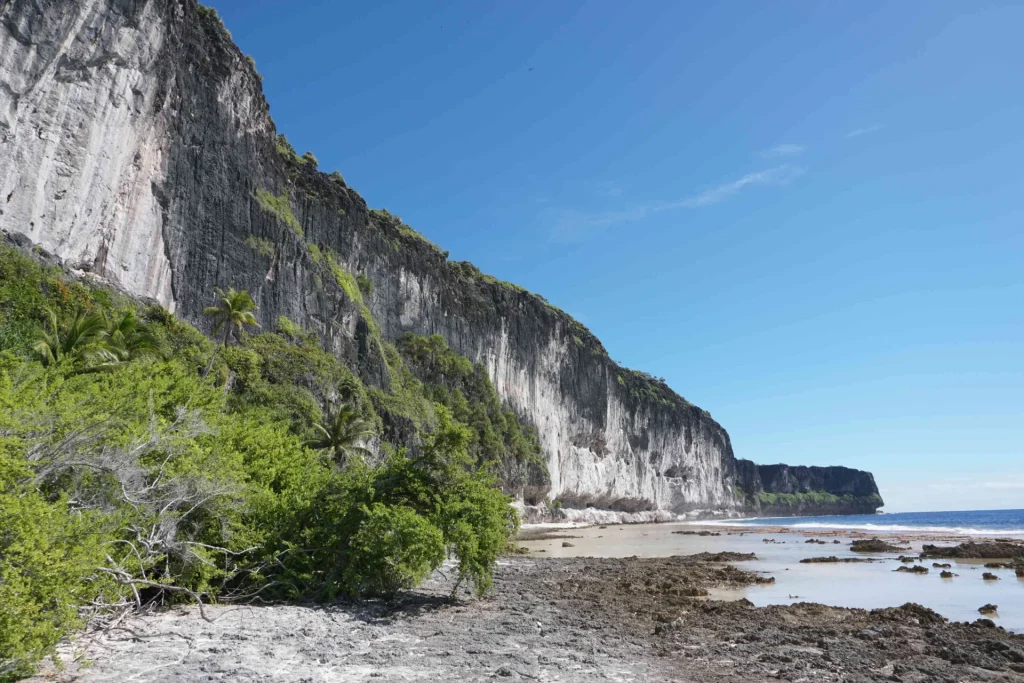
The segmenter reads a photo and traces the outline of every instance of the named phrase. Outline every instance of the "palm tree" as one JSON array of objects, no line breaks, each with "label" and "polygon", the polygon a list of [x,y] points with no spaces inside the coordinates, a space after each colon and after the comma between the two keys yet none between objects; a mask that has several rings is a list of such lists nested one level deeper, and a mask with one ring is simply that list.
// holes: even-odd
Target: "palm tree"
[{"label": "palm tree", "polygon": [[[237,328],[240,333],[247,325],[260,327],[253,313],[257,308],[247,290],[236,290],[230,287],[227,291],[217,288],[216,293],[218,300],[217,305],[205,308],[203,313],[215,320],[214,335],[224,328],[224,337],[220,348],[227,345],[232,331]],[[206,374],[210,372],[216,356],[216,352],[211,358]]]},{"label": "palm tree", "polygon": [[130,310],[114,320],[105,320],[107,330],[100,354],[102,360],[101,367],[112,367],[128,361],[148,356],[166,357],[166,351],[161,341],[146,323],[139,320],[134,311]]},{"label": "palm tree", "polygon": [[102,352],[102,346],[107,336],[107,326],[105,318],[99,313],[88,311],[80,306],[69,324],[61,325],[57,312],[51,308],[46,309],[48,328],[45,324],[39,331],[39,335],[33,347],[45,367],[54,364],[65,358],[79,360],[86,359]]},{"label": "palm tree", "polygon": [[336,464],[343,467],[351,455],[369,455],[370,451],[361,443],[376,433],[370,422],[361,417],[352,405],[344,404],[323,424],[315,424],[316,436],[306,442],[307,446],[315,450],[328,451]]}]

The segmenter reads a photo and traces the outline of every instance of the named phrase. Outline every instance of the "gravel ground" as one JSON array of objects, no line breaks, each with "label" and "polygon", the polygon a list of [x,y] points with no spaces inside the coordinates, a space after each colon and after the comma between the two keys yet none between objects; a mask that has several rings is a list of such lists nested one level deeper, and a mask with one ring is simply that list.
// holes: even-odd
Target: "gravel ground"
[{"label": "gravel ground", "polygon": [[713,556],[697,558],[553,559],[511,558],[498,567],[495,595],[483,600],[448,601],[449,581],[441,574],[396,604],[337,605],[328,607],[278,606],[207,608],[214,623],[203,621],[195,608],[172,610],[131,620],[122,630],[88,634],[62,649],[63,670],[52,668],[36,681],[272,681],[276,682],[537,680],[542,681],[906,681],[1024,681],[1024,638],[981,623],[953,625],[925,608],[911,606],[870,612],[809,604],[756,608],[745,602],[714,602],[703,598],[709,588],[732,587],[768,579],[714,560],[740,560]]}]

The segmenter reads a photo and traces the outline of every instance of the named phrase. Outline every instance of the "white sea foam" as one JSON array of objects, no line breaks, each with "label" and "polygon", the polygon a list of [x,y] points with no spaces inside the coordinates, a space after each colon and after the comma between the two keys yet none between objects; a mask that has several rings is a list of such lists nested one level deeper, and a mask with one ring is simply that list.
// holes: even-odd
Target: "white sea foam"
[{"label": "white sea foam", "polygon": [[[920,526],[893,524],[874,524],[870,523],[852,524],[845,524],[821,522],[794,522],[780,521],[776,524],[757,524],[757,526],[778,526],[796,529],[808,529],[857,530],[874,532],[925,533],[989,536],[1024,536],[1024,529],[991,529],[968,527],[944,526]],[[751,526],[750,522],[763,522],[765,518],[747,518],[697,523],[707,525],[736,526]]]}]

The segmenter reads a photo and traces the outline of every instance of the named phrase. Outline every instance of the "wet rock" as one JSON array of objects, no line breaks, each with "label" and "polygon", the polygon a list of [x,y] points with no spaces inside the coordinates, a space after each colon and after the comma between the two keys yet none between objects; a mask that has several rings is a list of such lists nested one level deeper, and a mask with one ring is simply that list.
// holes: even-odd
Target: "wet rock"
[{"label": "wet rock", "polygon": [[990,572],[985,572],[982,576],[983,580],[988,581],[996,581],[1001,579],[994,574]]},{"label": "wet rock", "polygon": [[672,534],[681,535],[689,535],[705,537],[714,537],[721,536],[721,533],[704,530],[699,531],[685,530],[679,531],[673,531]]},{"label": "wet rock", "polygon": [[567,541],[563,541],[561,545],[561,547],[566,548],[571,547],[575,547],[575,544],[572,543]]},{"label": "wet rock", "polygon": [[929,574],[929,569],[920,565],[916,565],[911,567],[902,566],[893,571],[901,573],[924,574]]},{"label": "wet rock", "polygon": [[711,553],[705,552],[686,556],[682,556],[682,559],[701,562],[725,562],[752,561],[757,559],[756,554],[752,553],[740,553],[725,551],[726,552]]},{"label": "wet rock", "polygon": [[819,544],[823,545],[826,544],[826,541],[812,538],[813,539],[809,539],[804,543],[811,544]]},{"label": "wet rock", "polygon": [[910,549],[906,547],[901,547],[891,544],[876,537],[871,539],[859,539],[851,541],[851,550],[858,552],[897,552]]},{"label": "wet rock", "polygon": [[998,612],[998,606],[990,603],[985,605],[984,605],[977,610],[982,614],[993,614]]},{"label": "wet rock", "polygon": [[930,558],[1008,559],[1019,558],[1024,559],[1024,543],[1005,541],[997,541],[995,542],[969,542],[954,546],[940,546],[925,544],[922,549],[922,556]]},{"label": "wet rock", "polygon": [[994,569],[1013,569],[1015,565],[1013,563],[1005,562],[989,562],[984,565],[985,568]]},{"label": "wet rock", "polygon": [[940,577],[945,579],[949,578],[953,578],[959,575],[953,573],[953,572],[946,570],[945,570],[940,573]]},{"label": "wet rock", "polygon": [[945,569],[949,569],[953,566],[949,563],[937,563],[937,562],[932,564],[932,567],[935,568]]},{"label": "wet rock", "polygon": [[800,563],[868,563],[881,561],[871,558],[840,558],[836,556],[830,556],[826,557],[819,557],[805,558],[800,560]]}]

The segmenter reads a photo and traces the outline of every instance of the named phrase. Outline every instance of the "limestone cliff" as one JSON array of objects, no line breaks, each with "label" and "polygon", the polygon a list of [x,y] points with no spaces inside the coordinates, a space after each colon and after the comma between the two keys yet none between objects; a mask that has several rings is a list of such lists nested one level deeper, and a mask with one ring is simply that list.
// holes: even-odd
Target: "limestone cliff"
[{"label": "limestone cliff", "polygon": [[[189,0],[7,0],[0,3],[0,229],[23,234],[76,269],[94,273],[139,296],[150,297],[199,326],[215,286],[246,288],[254,295],[264,324],[285,316],[317,332],[332,351],[359,370],[366,381],[383,387],[389,381],[378,343],[411,332],[442,335],[455,351],[485,365],[502,400],[536,428],[550,474],[550,489],[536,486],[522,494],[535,499],[547,494],[569,506],[594,506],[627,511],[746,510],[751,503],[752,480],[742,478],[726,431],[707,414],[653,378],[617,366],[588,330],[541,298],[455,261],[387,212],[374,211],[338,176],[327,176],[279,142],[258,75],[213,12]],[[351,284],[358,275],[370,280],[373,291],[360,295]]]}]

